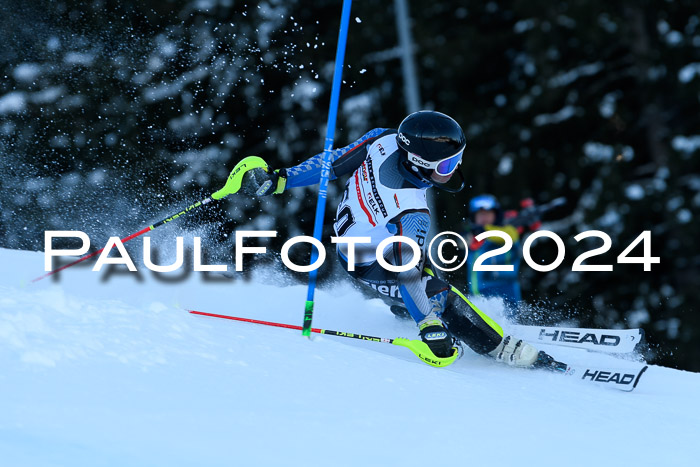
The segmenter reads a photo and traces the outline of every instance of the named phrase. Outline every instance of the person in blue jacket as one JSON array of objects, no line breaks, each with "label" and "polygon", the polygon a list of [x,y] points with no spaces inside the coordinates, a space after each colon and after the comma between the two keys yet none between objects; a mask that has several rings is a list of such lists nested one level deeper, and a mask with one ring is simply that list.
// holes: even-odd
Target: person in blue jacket
[{"label": "person in blue jacket", "polygon": [[[467,280],[469,291],[472,295],[502,298],[506,305],[506,315],[510,318],[516,318],[522,296],[518,277],[522,252],[520,240],[522,235],[528,231],[537,230],[540,225],[539,219],[530,217],[528,225],[513,225],[509,220],[516,218],[517,213],[513,211],[503,212],[499,203],[495,196],[488,194],[482,194],[471,199],[469,205],[469,215],[470,227],[467,235],[469,252],[467,259]],[[513,245],[508,251],[490,257],[482,258],[484,254],[503,247],[505,242],[502,238],[493,236],[480,240],[475,239],[481,232],[497,230],[504,232],[512,239]],[[475,271],[475,264],[481,257],[481,265],[502,265],[513,266],[512,271]],[[526,209],[532,207],[532,200],[528,199],[521,203],[522,207]]]}]

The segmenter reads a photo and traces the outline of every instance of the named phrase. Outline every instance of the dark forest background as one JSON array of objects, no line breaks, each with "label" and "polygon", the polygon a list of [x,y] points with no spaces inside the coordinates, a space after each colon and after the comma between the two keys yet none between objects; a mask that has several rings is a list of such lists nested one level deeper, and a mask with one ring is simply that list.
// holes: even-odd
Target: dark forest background
[{"label": "dark forest background", "polygon": [[[565,263],[553,272],[541,273],[522,265],[524,297],[544,322],[570,318],[583,325],[645,327],[651,359],[660,364],[700,371],[700,222],[700,19],[695,2],[689,0],[553,1],[530,0],[510,2],[457,1],[409,2],[421,106],[451,114],[464,128],[469,141],[462,169],[469,187],[459,195],[436,194],[438,229],[463,231],[468,199],[483,192],[494,193],[507,208],[530,196],[539,204],[564,196],[568,203],[547,215],[544,226],[566,241]],[[340,0],[240,2],[231,0],[148,1],[128,2],[98,1],[0,1],[0,247],[43,251],[44,230],[84,230],[98,247],[111,235],[128,235],[220,189],[235,162],[248,155],[261,155],[274,167],[290,166],[322,150],[341,7]],[[335,142],[341,147],[374,127],[396,127],[407,112],[393,1],[354,1]],[[230,261],[234,229],[278,229],[274,249],[292,235],[311,234],[316,188],[310,187],[260,201],[234,197],[159,230],[161,243],[188,229],[204,237],[212,260]],[[600,245],[600,239],[576,243],[574,235],[593,228],[610,234],[613,248],[587,264],[614,264],[614,272],[571,272],[575,256]],[[651,230],[651,254],[662,259],[646,273],[640,264],[616,264],[616,257],[644,230]],[[533,249],[533,256],[548,263],[556,257],[552,242],[540,240]],[[330,226],[341,184],[331,184],[326,223]],[[464,271],[450,278],[464,288]]]}]

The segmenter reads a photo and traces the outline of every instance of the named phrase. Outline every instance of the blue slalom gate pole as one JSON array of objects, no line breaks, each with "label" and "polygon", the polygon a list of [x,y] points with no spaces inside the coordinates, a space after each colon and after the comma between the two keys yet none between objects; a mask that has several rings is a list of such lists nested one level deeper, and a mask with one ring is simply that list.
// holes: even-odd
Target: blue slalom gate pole
[{"label": "blue slalom gate pole", "polygon": [[[321,174],[317,204],[315,216],[313,237],[321,241],[323,223],[327,197],[327,188],[330,176],[331,162],[331,153],[333,146],[342,75],[351,7],[352,0],[343,0],[339,37],[336,52],[335,65],[327,125]],[[307,297],[305,308],[302,332],[303,336],[310,337],[314,303],[314,297],[318,268],[310,272]],[[318,250],[312,247],[311,264],[315,263],[318,258]]]}]

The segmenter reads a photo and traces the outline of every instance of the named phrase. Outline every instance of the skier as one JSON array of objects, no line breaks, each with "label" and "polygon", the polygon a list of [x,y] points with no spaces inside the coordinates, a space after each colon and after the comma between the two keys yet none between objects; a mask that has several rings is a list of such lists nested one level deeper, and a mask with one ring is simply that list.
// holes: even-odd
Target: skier
[{"label": "skier", "polygon": [[[348,271],[352,276],[384,295],[402,302],[417,324],[421,338],[437,358],[450,358],[456,356],[453,335],[478,353],[488,355],[514,366],[529,367],[552,366],[553,358],[521,340],[504,335],[500,326],[466,299],[457,289],[436,277],[426,259],[427,237],[431,221],[425,193],[431,187],[456,192],[464,188],[464,178],[458,169],[467,142],[459,124],[447,115],[433,111],[420,111],[408,115],[396,129],[375,128],[345,147],[333,150],[331,180],[349,174],[342,200],[338,206],[334,229],[338,237],[371,237],[369,248],[355,248],[355,271]],[[291,188],[319,184],[323,152],[293,167],[274,171],[268,167],[247,168],[241,178],[241,192],[254,196],[278,194]],[[396,273],[383,269],[375,258],[375,249],[381,241],[393,235],[399,235],[411,238],[422,247],[420,261],[417,266],[405,272]],[[413,252],[407,245],[395,241],[384,250],[384,259],[392,265],[401,266],[411,261]],[[348,270],[348,246],[339,244],[336,251],[342,264]],[[448,183],[455,173],[459,176],[461,185],[457,188],[447,187]]]},{"label": "skier", "polygon": [[[469,205],[469,230],[467,237],[469,252],[467,259],[467,279],[469,290],[472,295],[480,295],[488,297],[500,297],[505,301],[507,314],[512,318],[516,317],[519,304],[521,300],[521,292],[518,276],[521,254],[520,239],[526,232],[538,230],[541,224],[531,198],[521,201],[522,212],[519,216],[515,210],[503,212],[499,203],[495,196],[488,194],[482,194],[471,199]],[[484,265],[502,265],[513,266],[513,271],[474,271],[474,264],[483,254],[502,247],[505,243],[502,238],[494,236],[478,241],[474,238],[484,231],[500,230],[512,238],[513,245],[507,252],[482,260]]]}]

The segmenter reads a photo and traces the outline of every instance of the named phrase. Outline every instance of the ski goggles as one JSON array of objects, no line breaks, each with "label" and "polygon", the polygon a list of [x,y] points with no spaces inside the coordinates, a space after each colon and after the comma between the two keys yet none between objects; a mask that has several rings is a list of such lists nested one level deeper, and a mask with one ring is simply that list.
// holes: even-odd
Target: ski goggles
[{"label": "ski goggles", "polygon": [[408,152],[409,161],[414,164],[427,169],[434,169],[437,175],[445,176],[450,175],[454,172],[461,162],[463,153],[463,150],[455,154],[439,161],[426,161],[416,154]]}]

